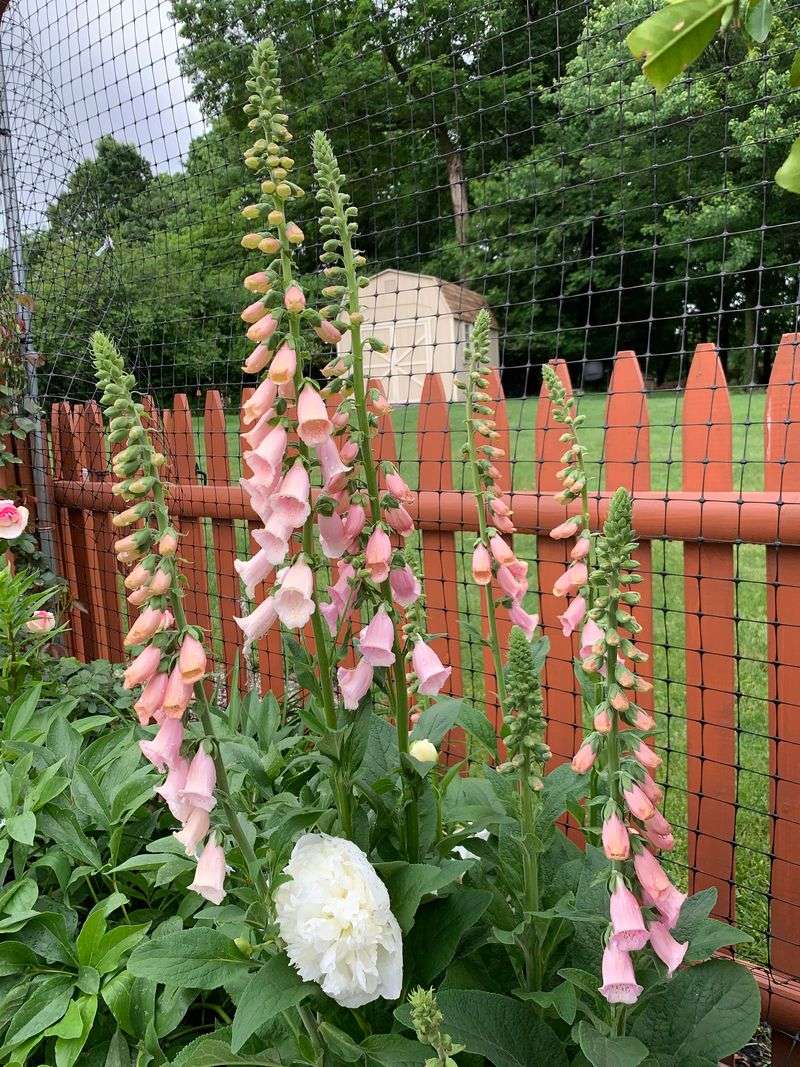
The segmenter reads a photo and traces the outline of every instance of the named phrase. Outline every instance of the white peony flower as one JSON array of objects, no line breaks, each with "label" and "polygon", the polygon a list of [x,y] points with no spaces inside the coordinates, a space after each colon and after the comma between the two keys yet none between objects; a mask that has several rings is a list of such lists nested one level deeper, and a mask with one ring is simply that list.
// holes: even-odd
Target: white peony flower
[{"label": "white peony flower", "polygon": [[380,997],[393,1001],[400,996],[402,984],[402,941],[400,928],[391,911],[388,892],[363,851],[351,841],[322,834],[305,834],[297,841],[285,871],[291,879],[277,888],[274,899],[279,926],[290,960],[303,979],[318,982],[325,993],[343,1007],[357,1008]]}]

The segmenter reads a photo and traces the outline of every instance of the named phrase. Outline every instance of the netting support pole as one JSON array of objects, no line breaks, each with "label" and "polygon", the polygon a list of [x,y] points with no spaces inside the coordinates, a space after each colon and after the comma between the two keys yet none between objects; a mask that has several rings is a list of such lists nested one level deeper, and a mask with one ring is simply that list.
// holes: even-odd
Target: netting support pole
[{"label": "netting support pole", "polygon": [[[22,240],[22,232],[15,174],[10,117],[8,103],[2,42],[0,37],[0,184],[10,259],[12,292],[21,294],[28,292]],[[41,551],[51,571],[56,572],[56,558],[53,539],[52,506],[47,475],[48,466],[47,443],[42,419],[36,419],[36,426],[31,436],[32,472],[37,508],[39,538]],[[21,353],[25,371],[26,399],[38,405],[38,385],[35,355],[31,339],[31,310],[21,305],[20,310],[23,327],[21,342]]]}]

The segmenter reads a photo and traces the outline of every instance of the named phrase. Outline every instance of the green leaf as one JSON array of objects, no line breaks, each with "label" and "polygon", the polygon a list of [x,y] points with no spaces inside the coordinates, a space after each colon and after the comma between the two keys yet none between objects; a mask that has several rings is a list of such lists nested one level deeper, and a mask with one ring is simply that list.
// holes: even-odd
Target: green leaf
[{"label": "green leaf", "polygon": [[636,59],[644,60],[643,73],[657,90],[662,90],[702,53],[719,29],[724,14],[731,5],[731,0],[676,0],[676,2],[668,3],[639,25],[626,38],[626,43]]},{"label": "green leaf", "polygon": [[85,996],[78,1003],[81,1028],[77,1035],[59,1038],[55,1045],[55,1057],[56,1067],[73,1067],[80,1056],[92,1029],[97,1008],[97,996]]},{"label": "green leaf", "polygon": [[717,890],[712,887],[693,895],[684,902],[673,936],[679,941],[688,941],[690,946],[686,955],[686,962],[695,962],[707,959],[720,948],[731,945],[751,942],[752,938],[747,934],[726,923],[708,917],[717,901]]},{"label": "green leaf", "polygon": [[370,1063],[375,1063],[383,1067],[416,1067],[424,1064],[429,1057],[430,1049],[423,1046],[416,1040],[412,1040],[401,1035],[386,1034],[384,1035],[373,1035],[365,1039],[361,1044],[361,1049],[366,1053]]},{"label": "green leaf", "polygon": [[637,1067],[648,1055],[648,1048],[634,1037],[607,1037],[584,1020],[578,1026],[578,1039],[582,1052],[593,1067]]},{"label": "green leaf", "polygon": [[[464,1045],[467,1051],[486,1058],[497,1067],[567,1067],[567,1059],[560,1041],[553,1030],[539,1018],[532,1007],[510,997],[477,990],[462,990],[440,989],[437,998],[444,1017],[443,1028],[455,1043]],[[396,1017],[406,1025],[410,1025],[410,1009],[405,1005],[395,1011]]]},{"label": "green leaf", "polygon": [[494,826],[500,823],[510,821],[506,809],[488,780],[484,778],[466,778],[456,777],[451,782],[445,794],[443,802],[443,817],[446,822],[459,823],[474,823],[480,826]]},{"label": "green leaf", "polygon": [[561,1019],[570,1025],[574,1022],[577,1008],[577,999],[574,986],[565,980],[551,991],[517,992],[521,999],[531,1001],[543,1007],[554,1009]]},{"label": "green leaf", "polygon": [[443,900],[431,902],[419,909],[413,929],[406,939],[406,957],[413,971],[415,981],[423,985],[430,985],[434,978],[444,970],[453,959],[461,937],[478,922],[485,912],[491,900],[491,894],[473,889],[461,889]]},{"label": "green leaf", "polygon": [[95,776],[89,768],[77,762],[73,772],[71,790],[77,808],[104,829],[109,830],[111,826],[111,812],[108,801]]},{"label": "green leaf", "polygon": [[757,0],[749,5],[745,18],[744,23],[747,32],[753,40],[760,44],[766,40],[770,31],[773,19],[774,11],[771,0]]},{"label": "green leaf", "polygon": [[13,1016],[6,1032],[4,1048],[0,1053],[31,1038],[41,1034],[60,1019],[66,1011],[70,1002],[73,988],[73,978],[64,974],[46,978],[35,987],[22,1005]]},{"label": "green leaf", "polygon": [[274,957],[265,964],[250,979],[238,1003],[233,1021],[231,1047],[234,1052],[238,1052],[251,1035],[274,1019],[277,1015],[298,1004],[308,996],[317,991],[316,984],[302,981],[285,956],[281,955]]},{"label": "green leaf", "polygon": [[131,1067],[131,1063],[130,1050],[127,1042],[121,1030],[117,1029],[114,1034],[110,1042],[105,1062],[104,1067]]},{"label": "green leaf", "polygon": [[647,1044],[653,1067],[683,1067],[693,1061],[715,1063],[743,1047],[754,1033],[760,1019],[760,997],[755,980],[745,968],[728,960],[714,959],[676,974],[671,981],[659,989],[658,995],[648,1000],[631,1025],[631,1033]]},{"label": "green leaf", "polygon": [[233,1052],[229,1043],[222,1038],[219,1032],[214,1037],[201,1037],[183,1048],[178,1055],[171,1063],[170,1067],[281,1067],[280,1063],[267,1055],[253,1054],[239,1055]]},{"label": "green leaf", "polygon": [[363,1062],[363,1053],[361,1049],[345,1032],[329,1023],[324,1021],[319,1026],[320,1033],[324,1046],[335,1058],[336,1063],[356,1063]]},{"label": "green leaf", "polygon": [[37,682],[24,691],[13,703],[5,714],[3,724],[1,736],[5,739],[11,739],[20,735],[33,717],[39,704],[43,682]]},{"label": "green leaf", "polygon": [[798,50],[794,57],[789,73],[789,82],[791,87],[795,88],[800,87],[800,50]]},{"label": "green leaf", "polygon": [[426,738],[438,746],[443,738],[457,723],[463,703],[460,699],[449,697],[437,701],[421,712],[420,717],[414,727],[410,736],[411,741]]},{"label": "green leaf", "polygon": [[38,897],[39,893],[37,884],[31,878],[22,878],[5,887],[0,895],[0,913],[11,915],[29,913],[32,909]]},{"label": "green leaf", "polygon": [[165,985],[201,989],[214,989],[240,977],[242,968],[248,966],[249,961],[237,948],[234,941],[215,930],[203,927],[196,927],[159,939],[153,939],[137,945],[128,961],[128,971],[136,977],[149,978]]},{"label": "green leaf", "polygon": [[35,953],[27,946],[18,941],[12,941],[0,942],[0,977],[4,977],[24,973],[32,967],[41,963]]},{"label": "green leaf", "polygon": [[800,136],[793,143],[786,159],[776,173],[775,180],[779,186],[795,194],[800,193]]},{"label": "green leaf", "polygon": [[8,833],[11,838],[25,845],[32,845],[36,831],[37,822],[36,817],[33,812],[25,811],[12,816],[7,821],[6,828]]},{"label": "green leaf", "polygon": [[127,902],[127,898],[121,893],[117,892],[97,903],[86,918],[76,940],[76,949],[79,963],[87,965],[94,963],[94,954],[106,931],[106,919],[109,914]]},{"label": "green leaf", "polygon": [[415,915],[423,897],[431,895],[459,880],[465,872],[473,865],[472,861],[454,860],[445,863],[440,867],[427,864],[397,864],[379,865],[378,869],[386,885],[390,895],[392,910],[404,934],[408,932],[413,925]]}]

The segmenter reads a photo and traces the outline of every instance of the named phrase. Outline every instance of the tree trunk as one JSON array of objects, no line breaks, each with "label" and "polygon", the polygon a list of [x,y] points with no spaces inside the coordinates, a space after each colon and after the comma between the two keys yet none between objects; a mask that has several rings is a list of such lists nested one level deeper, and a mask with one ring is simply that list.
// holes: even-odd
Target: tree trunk
[{"label": "tree trunk", "polygon": [[460,149],[452,143],[449,133],[444,126],[438,125],[434,128],[439,150],[446,164],[456,239],[459,246],[464,247],[467,241],[469,222],[469,208],[467,184],[464,169],[463,157]]}]

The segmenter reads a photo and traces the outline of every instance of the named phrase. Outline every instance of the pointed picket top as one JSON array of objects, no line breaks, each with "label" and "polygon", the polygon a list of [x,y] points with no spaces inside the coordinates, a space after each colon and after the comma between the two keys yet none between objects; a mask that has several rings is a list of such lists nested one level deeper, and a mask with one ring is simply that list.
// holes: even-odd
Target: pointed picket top
[{"label": "pointed picket top", "polygon": [[[564,431],[564,426],[553,419],[550,395],[546,383],[543,379],[536,411],[535,440],[535,461],[537,468],[537,488],[541,491],[558,491],[561,487],[556,475],[563,465],[560,458],[565,448],[559,439]],[[559,359],[552,359],[548,365],[556,371],[569,396],[573,393],[566,361]]]},{"label": "pointed picket top", "polygon": [[775,357],[766,394],[765,419],[765,488],[774,491],[797,491],[800,487],[800,333],[783,335]]},{"label": "pointed picket top", "polygon": [[221,396],[218,390],[209,390],[206,394],[204,408],[204,440],[207,475],[209,484],[228,485],[230,480],[230,472],[228,458],[228,442],[226,416]]},{"label": "pointed picket top", "polygon": [[499,436],[492,443],[504,451],[505,455],[495,459],[493,463],[500,473],[498,482],[504,493],[510,493],[512,489],[512,458],[511,453],[510,430],[505,397],[499,370],[493,367],[489,371],[487,375],[487,387],[485,391],[490,398],[487,405],[494,408],[494,416],[495,428]]},{"label": "pointed picket top", "polygon": [[419,407],[417,434],[419,465],[419,489],[425,491],[450,490],[453,485],[450,427],[450,408],[439,373],[427,373],[425,377]]},{"label": "pointed picket top", "polygon": [[683,405],[683,490],[724,491],[733,489],[732,456],[732,415],[729,392],[723,368],[715,345],[710,343],[697,344],[686,382]]},{"label": "pointed picket top", "polygon": [[636,352],[625,350],[616,355],[609,384],[606,411],[606,429],[604,445],[604,468],[606,489],[612,489],[623,486],[632,491],[651,489],[649,415],[645,386]]}]

